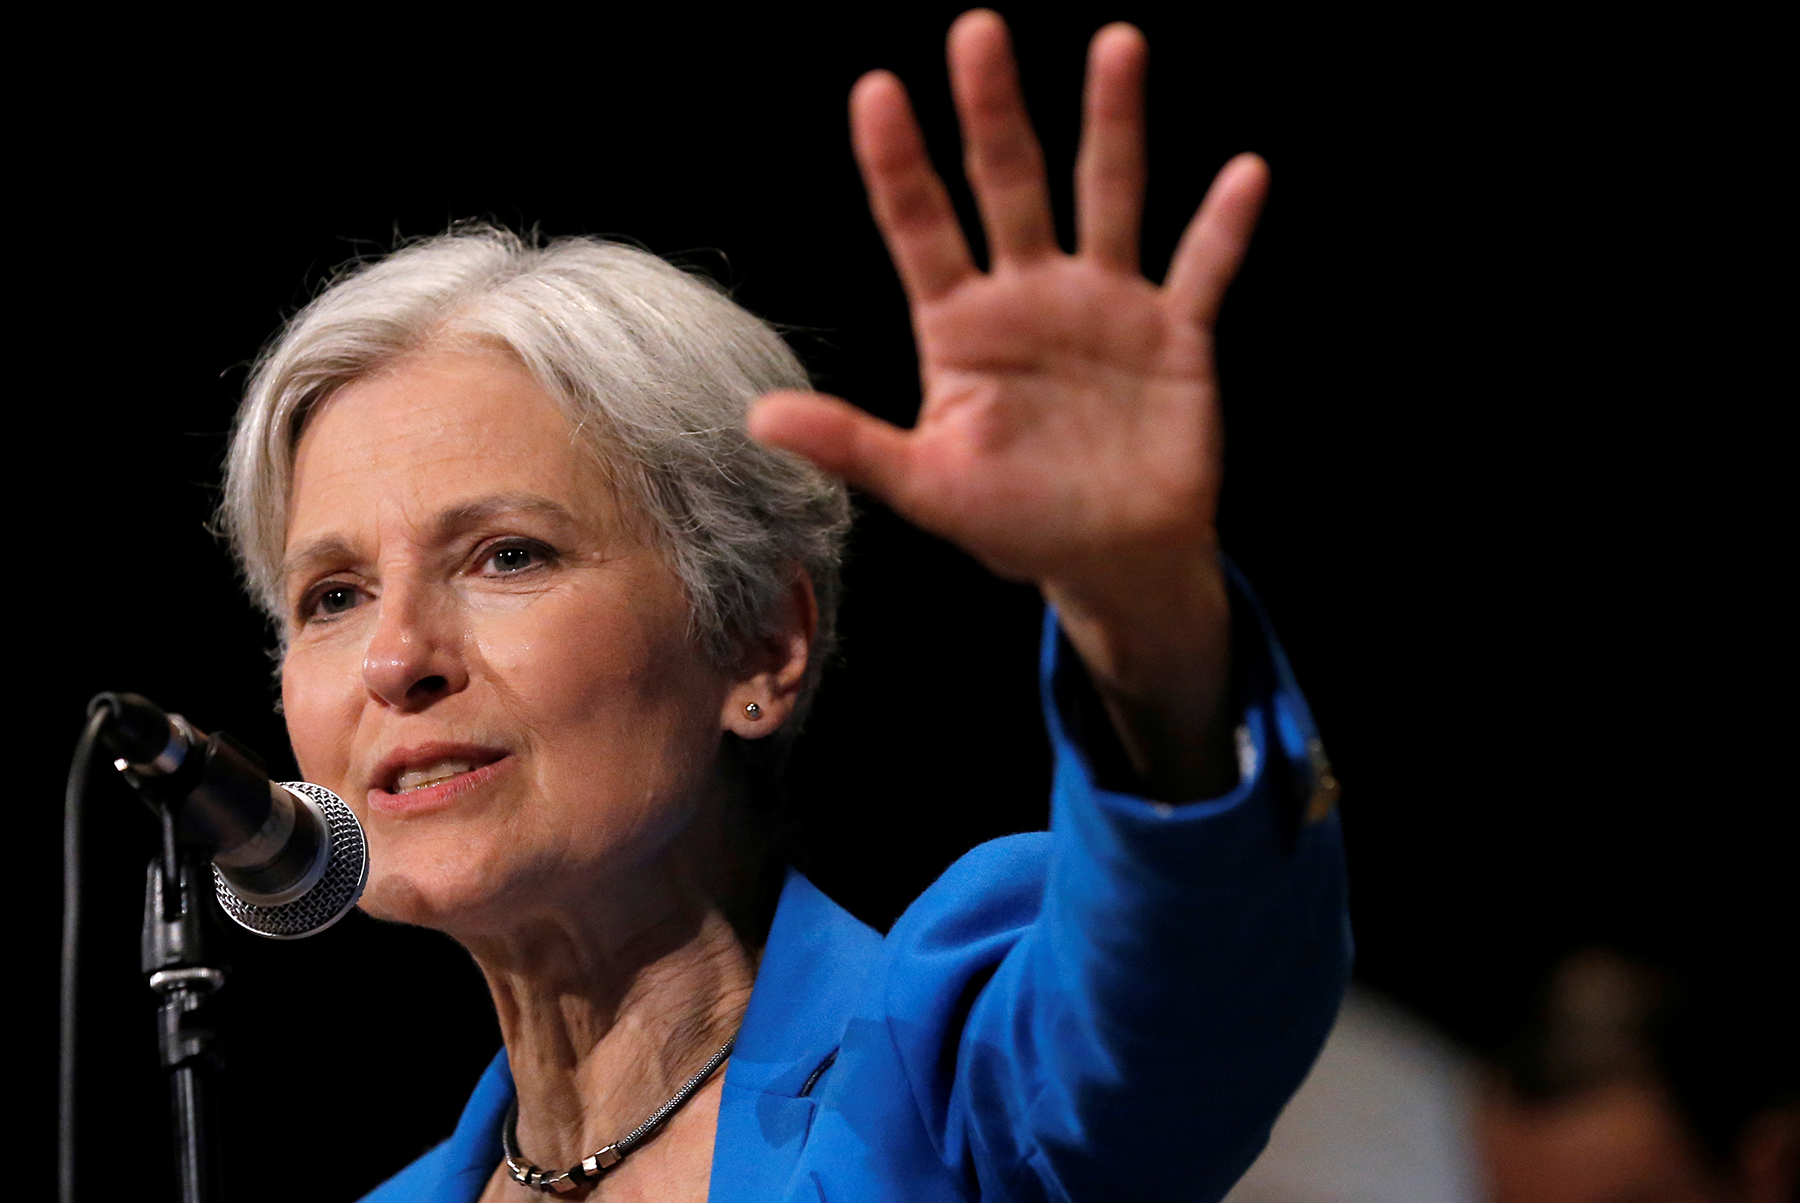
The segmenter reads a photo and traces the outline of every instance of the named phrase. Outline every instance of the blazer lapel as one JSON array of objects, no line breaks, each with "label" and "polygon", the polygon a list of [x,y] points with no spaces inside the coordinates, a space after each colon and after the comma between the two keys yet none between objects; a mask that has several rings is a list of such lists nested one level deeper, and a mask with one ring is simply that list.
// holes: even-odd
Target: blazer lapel
[{"label": "blazer lapel", "polygon": [[864,983],[883,954],[883,937],[831,901],[797,871],[789,869],[746,1016],[726,1071],[713,1159],[711,1194],[712,1203],[734,1203],[784,1197],[810,1133],[815,1103],[809,1096],[821,1070],[836,1053]]}]

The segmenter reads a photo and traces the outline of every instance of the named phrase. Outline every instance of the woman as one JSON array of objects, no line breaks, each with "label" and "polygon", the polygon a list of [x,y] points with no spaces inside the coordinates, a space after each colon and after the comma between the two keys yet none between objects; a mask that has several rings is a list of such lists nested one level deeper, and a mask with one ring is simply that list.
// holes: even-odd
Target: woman
[{"label": "woman", "polygon": [[[581,239],[534,250],[495,230],[472,229],[410,248],[337,284],[300,314],[257,368],[231,450],[225,517],[251,584],[283,631],[283,702],[301,770],[356,806],[370,837],[369,912],[446,931],[470,950],[490,984],[506,1043],[452,1136],[372,1198],[502,1200],[551,1189],[594,1199],[900,1198],[1218,1197],[1250,1160],[1328,1028],[1347,961],[1332,787],[1302,702],[1247,595],[1228,581],[1213,531],[1220,446],[1209,327],[1254,223],[1266,172],[1248,157],[1221,173],[1159,291],[1137,275],[1144,46],[1135,29],[1110,26],[1094,39],[1079,177],[1080,253],[1055,249],[1040,163],[999,18],[973,12],[951,30],[952,75],[993,266],[977,273],[896,80],[872,74],[852,94],[854,140],[876,213],[912,302],[928,397],[911,433],[814,394],[778,336],[713,291],[642,253]],[[780,865],[775,780],[829,647],[846,503],[836,476],[862,486],[1007,577],[1037,582],[1049,602],[1044,681],[1058,763],[1052,834],[1000,840],[959,861],[882,939]],[[898,712],[897,733],[929,735],[929,714]]]}]

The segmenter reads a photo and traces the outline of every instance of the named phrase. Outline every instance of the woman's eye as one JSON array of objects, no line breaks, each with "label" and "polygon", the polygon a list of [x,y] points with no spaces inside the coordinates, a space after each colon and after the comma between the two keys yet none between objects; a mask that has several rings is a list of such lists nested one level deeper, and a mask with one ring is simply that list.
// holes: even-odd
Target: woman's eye
[{"label": "woman's eye", "polygon": [[357,593],[355,589],[345,586],[336,586],[327,589],[317,596],[314,607],[316,613],[325,616],[331,616],[343,613],[353,608],[357,603]]},{"label": "woman's eye", "polygon": [[502,575],[513,574],[538,566],[550,558],[544,549],[529,545],[506,545],[495,549],[488,554],[486,563],[492,573]]},{"label": "woman's eye", "polygon": [[337,617],[357,607],[362,601],[361,591],[356,586],[345,584],[328,584],[308,594],[299,607],[297,621],[303,625],[308,622]]}]

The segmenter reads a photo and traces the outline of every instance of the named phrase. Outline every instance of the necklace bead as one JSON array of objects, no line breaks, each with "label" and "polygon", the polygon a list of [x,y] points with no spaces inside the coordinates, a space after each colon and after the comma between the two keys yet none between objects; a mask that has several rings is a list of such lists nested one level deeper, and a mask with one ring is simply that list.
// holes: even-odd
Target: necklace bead
[{"label": "necklace bead", "polygon": [[518,1105],[516,1095],[508,1110],[502,1129],[504,1161],[509,1174],[516,1183],[547,1194],[567,1194],[600,1177],[646,1140],[699,1089],[729,1056],[735,1044],[735,1036],[716,1051],[705,1065],[650,1117],[621,1140],[603,1147],[568,1169],[560,1172],[548,1171],[526,1160],[519,1149],[517,1138]]}]

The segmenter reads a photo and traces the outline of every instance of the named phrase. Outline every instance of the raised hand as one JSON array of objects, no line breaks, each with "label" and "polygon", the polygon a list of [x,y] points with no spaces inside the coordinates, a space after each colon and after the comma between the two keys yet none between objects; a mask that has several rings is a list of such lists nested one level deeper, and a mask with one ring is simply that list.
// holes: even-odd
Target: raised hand
[{"label": "raised hand", "polygon": [[1100,688],[1129,757],[1148,784],[1169,797],[1217,793],[1234,779],[1223,705],[1229,666],[1229,618],[1213,529],[1220,481],[1221,437],[1211,332],[1223,295],[1243,256],[1267,185],[1266,167],[1251,155],[1225,166],[1180,243],[1166,283],[1158,289],[1139,273],[1138,244],[1142,204],[1144,39],[1129,25],[1108,26],[1092,41],[1077,175],[1078,249],[1068,256],[1056,244],[1039,145],[1024,111],[1007,33],[997,14],[978,10],[957,20],[949,37],[951,77],[966,148],[965,164],[987,234],[991,270],[978,272],[898,79],[878,71],[858,82],[851,99],[854,144],[875,213],[910,300],[926,395],[915,428],[904,432],[832,397],[781,393],[764,399],[750,417],[754,436],[797,452],[877,495],[914,523],[959,544],[998,574],[1039,584]]}]

